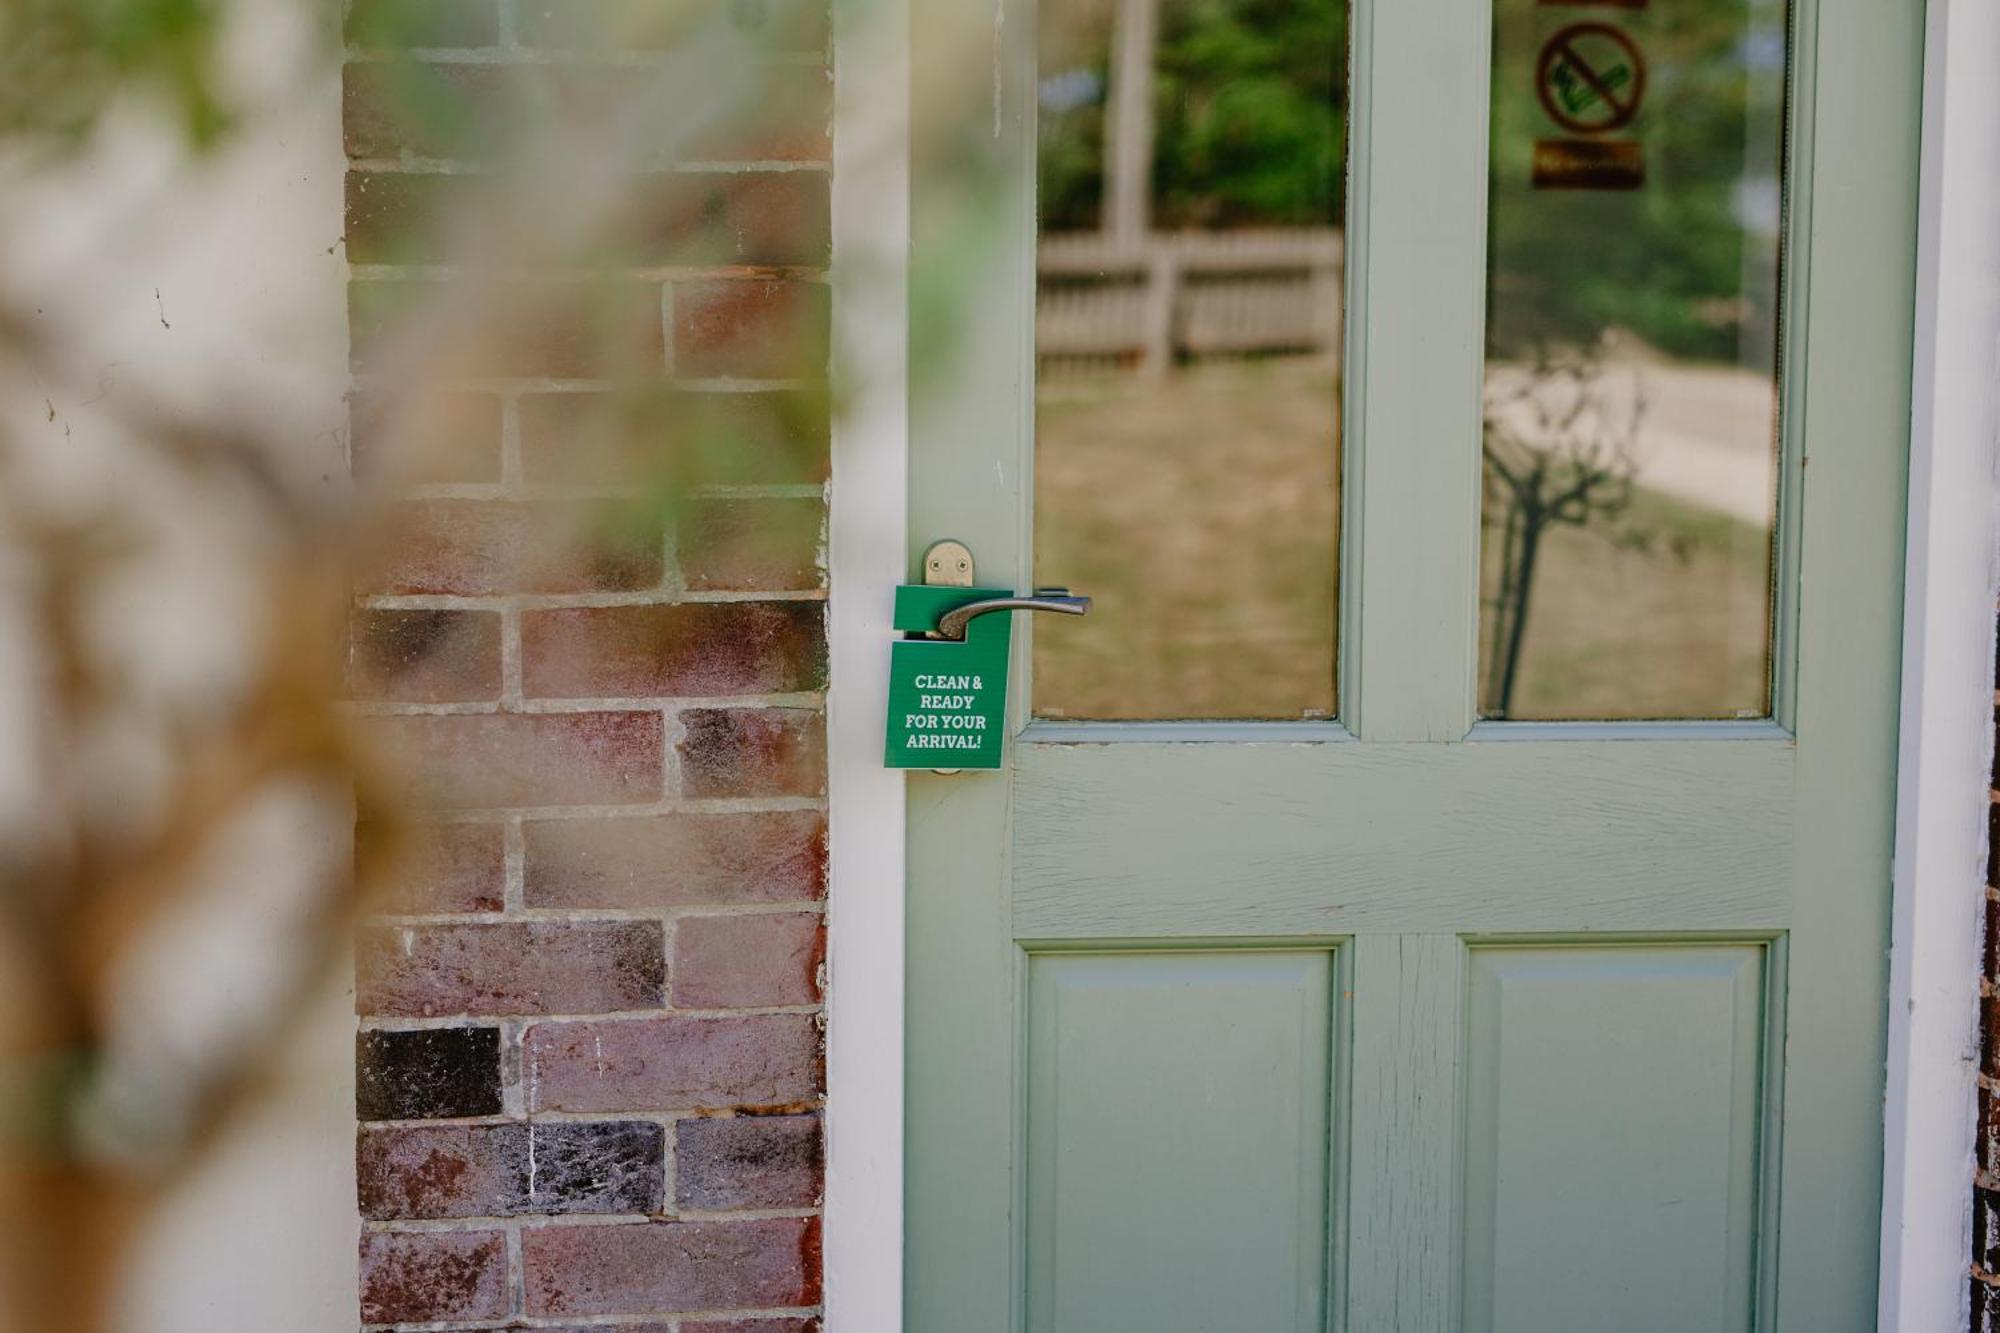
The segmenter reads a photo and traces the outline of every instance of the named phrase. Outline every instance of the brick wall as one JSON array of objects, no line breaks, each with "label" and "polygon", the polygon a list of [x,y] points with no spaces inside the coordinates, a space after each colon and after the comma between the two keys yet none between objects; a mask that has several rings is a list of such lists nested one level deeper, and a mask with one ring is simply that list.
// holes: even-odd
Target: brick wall
[{"label": "brick wall", "polygon": [[[353,0],[345,88],[355,471],[366,487],[390,490],[392,519],[358,566],[350,671],[364,726],[394,762],[387,800],[415,821],[365,822],[358,836],[395,839],[397,870],[360,933],[357,984],[361,1319],[366,1325],[535,1326],[651,1333],[807,1333],[819,1306],[825,841],[823,573],[830,78],[825,1],[693,6],[599,0]],[[661,83],[687,80],[701,14],[733,24],[737,65],[693,71],[741,92],[742,114],[644,125],[616,206],[578,259],[474,273],[455,241],[487,205],[560,219],[564,190],[522,191],[504,134],[576,110],[648,113]],[[405,313],[446,306],[470,282],[484,304],[412,386]],[[415,445],[425,461],[403,471],[384,459]]]},{"label": "brick wall", "polygon": [[[1978,1078],[1971,1301],[1973,1333],[2000,1333],[2000,746],[1996,746],[1996,764],[1989,790],[1989,838],[1980,996],[1981,1058]],[[1996,693],[1994,717],[1996,739],[2000,741],[2000,693]]]}]

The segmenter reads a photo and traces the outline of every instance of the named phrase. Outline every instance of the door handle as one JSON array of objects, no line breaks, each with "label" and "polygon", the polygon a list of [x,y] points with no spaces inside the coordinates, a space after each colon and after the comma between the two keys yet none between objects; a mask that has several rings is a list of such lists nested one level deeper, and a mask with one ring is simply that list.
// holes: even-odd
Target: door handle
[{"label": "door handle", "polygon": [[1080,616],[1087,614],[1092,607],[1091,597],[1073,595],[1065,588],[1036,589],[1032,595],[995,598],[967,603],[947,612],[939,618],[936,633],[939,638],[950,641],[964,641],[970,621],[980,616],[998,612],[1025,611]]}]

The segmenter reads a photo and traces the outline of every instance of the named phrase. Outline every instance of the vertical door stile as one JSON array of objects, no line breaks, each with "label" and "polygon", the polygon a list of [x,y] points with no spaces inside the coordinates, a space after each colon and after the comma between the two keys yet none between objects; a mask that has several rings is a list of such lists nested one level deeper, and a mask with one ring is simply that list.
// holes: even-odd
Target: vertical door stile
[{"label": "vertical door stile", "polygon": [[[912,368],[909,479],[909,550],[915,555],[940,538],[960,539],[974,552],[980,577],[1016,586],[1026,570],[1034,294],[1032,6],[1022,0],[1000,0],[985,9],[925,4],[913,6],[915,154],[911,256]],[[909,1027],[906,1076],[905,1327],[1010,1333],[1019,1327],[1017,1168],[1020,1157],[1016,1059],[1019,952],[1011,938],[1009,779],[995,776],[957,777],[916,772],[909,781],[907,993],[920,1020]],[[1017,634],[1012,715],[1020,717],[1024,634]]]},{"label": "vertical door stile", "polygon": [[1459,1139],[1458,1067],[1461,1051],[1463,944],[1455,934],[1370,934],[1357,937],[1354,946],[1347,1203],[1348,1207],[1344,1333],[1448,1333],[1457,1326]]},{"label": "vertical door stile", "polygon": [[1357,0],[1354,9],[1351,241],[1347,517],[1350,564],[1342,718],[1363,740],[1456,741],[1472,726],[1477,660],[1481,398],[1483,366],[1491,0],[1452,0],[1423,6],[1389,0]]}]

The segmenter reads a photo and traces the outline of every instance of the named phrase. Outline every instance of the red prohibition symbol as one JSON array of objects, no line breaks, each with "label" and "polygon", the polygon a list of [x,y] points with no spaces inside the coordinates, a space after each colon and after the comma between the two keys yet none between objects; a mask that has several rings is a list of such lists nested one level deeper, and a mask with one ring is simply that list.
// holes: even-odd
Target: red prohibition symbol
[{"label": "red prohibition symbol", "polygon": [[1559,125],[1577,134],[1603,134],[1626,127],[1636,116],[1645,92],[1646,75],[1644,58],[1633,40],[1619,28],[1600,22],[1581,22],[1564,27],[1549,38],[1539,55],[1536,92],[1545,111]]}]

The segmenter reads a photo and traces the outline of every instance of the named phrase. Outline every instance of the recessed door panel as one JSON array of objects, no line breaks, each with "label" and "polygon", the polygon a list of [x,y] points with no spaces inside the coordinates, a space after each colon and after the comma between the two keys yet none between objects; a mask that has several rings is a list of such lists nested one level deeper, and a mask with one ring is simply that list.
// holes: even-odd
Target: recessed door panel
[{"label": "recessed door panel", "polygon": [[1326,1294],[1333,954],[1325,951],[1038,954],[1029,961],[1027,1283],[1031,1333],[1102,1333],[1123,1328],[1158,1333],[1323,1331]]},{"label": "recessed door panel", "polygon": [[1471,953],[1468,1025],[1464,1327],[1468,1333],[1732,1333],[1752,1327],[1757,1165],[1765,948],[1741,946],[1482,948]]}]

